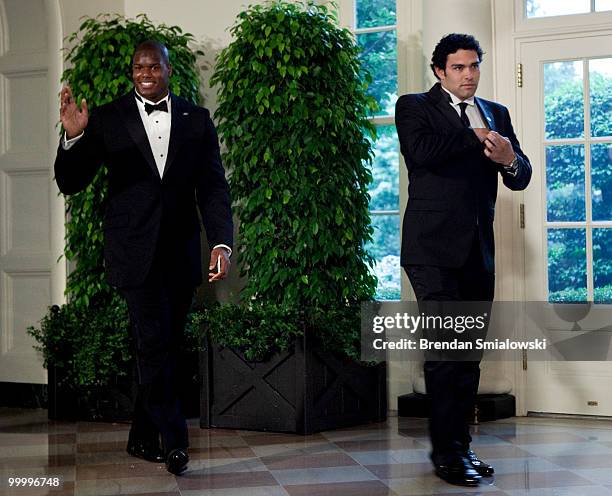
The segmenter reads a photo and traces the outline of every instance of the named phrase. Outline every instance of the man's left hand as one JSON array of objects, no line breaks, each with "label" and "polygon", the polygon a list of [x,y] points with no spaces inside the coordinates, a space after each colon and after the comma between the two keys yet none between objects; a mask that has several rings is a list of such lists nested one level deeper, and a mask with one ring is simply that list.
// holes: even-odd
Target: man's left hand
[{"label": "man's left hand", "polygon": [[[231,264],[228,250],[222,247],[216,247],[211,252],[209,267],[208,281],[213,282],[224,279],[228,276],[230,270]],[[215,272],[217,267],[219,267],[219,271]]]},{"label": "man's left hand", "polygon": [[515,157],[515,153],[509,139],[501,135],[494,131],[490,131],[487,135],[484,141],[485,146],[484,153],[488,158],[497,163],[507,166],[512,163]]}]

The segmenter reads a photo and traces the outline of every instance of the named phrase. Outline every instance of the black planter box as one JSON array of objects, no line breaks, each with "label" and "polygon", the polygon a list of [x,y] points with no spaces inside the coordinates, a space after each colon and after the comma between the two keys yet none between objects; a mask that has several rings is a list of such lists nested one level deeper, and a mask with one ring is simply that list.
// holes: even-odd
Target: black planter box
[{"label": "black planter box", "polygon": [[[65,375],[63,369],[50,364],[48,370],[48,418],[53,420],[76,421],[122,422],[131,420],[136,391],[131,374],[115,377],[108,386],[100,387],[71,387],[61,384]],[[200,381],[198,358],[198,352],[187,352],[180,357],[178,374],[181,378],[179,390],[183,412],[187,418],[197,418],[201,415],[199,411]]]},{"label": "black planter box", "polygon": [[111,384],[105,387],[70,387],[63,384],[64,370],[51,364],[48,369],[48,418],[53,420],[70,421],[96,421],[115,422],[128,421],[131,417],[135,395],[135,391],[132,385],[131,377],[127,376],[115,377]]},{"label": "black planter box", "polygon": [[[486,421],[496,420],[515,416],[516,412],[515,397],[509,394],[484,394],[477,395],[476,404],[477,409],[474,416],[471,421],[475,423]],[[415,417],[429,417],[430,411],[431,401],[428,395],[416,393],[410,393],[398,397],[398,416]]]},{"label": "black planter box", "polygon": [[205,428],[225,428],[305,434],[385,420],[387,411],[386,396],[386,363],[367,366],[324,350],[309,338],[302,336],[287,351],[273,355],[269,360],[262,362],[249,362],[241,352],[231,348],[204,343],[200,361],[202,377],[200,427]]}]

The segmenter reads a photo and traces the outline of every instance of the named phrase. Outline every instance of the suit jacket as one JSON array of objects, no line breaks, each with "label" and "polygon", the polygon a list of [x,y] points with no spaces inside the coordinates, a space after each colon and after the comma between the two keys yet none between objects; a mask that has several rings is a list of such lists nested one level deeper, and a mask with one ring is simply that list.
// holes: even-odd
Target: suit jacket
[{"label": "suit jacket", "polygon": [[505,186],[513,190],[522,190],[528,185],[532,172],[530,162],[521,149],[512,127],[508,110],[500,104],[479,98],[474,100],[489,128],[508,138],[518,158],[518,172],[514,177],[499,165],[484,156],[483,147],[474,132],[463,124],[459,116],[449,103],[448,95],[437,82],[427,93],[404,95],[397,101],[395,119],[401,150],[409,172],[409,199],[403,222],[402,237],[401,265],[429,265],[458,268],[466,262],[476,233],[478,233],[485,269],[494,273],[494,244],[493,225],[499,173]]},{"label": "suit jacket", "polygon": [[107,278],[112,285],[119,287],[131,287],[141,285],[148,274],[155,256],[162,253],[164,268],[177,279],[193,286],[200,285],[202,278],[200,235],[200,225],[196,205],[200,212],[210,247],[220,244],[232,245],[233,228],[229,190],[221,162],[217,135],[208,110],[194,105],[179,97],[171,95],[171,129],[168,154],[162,179],[159,174],[137,106],[133,91],[92,111],[85,133],[68,151],[59,146],[55,163],[55,176],[59,188],[63,194],[75,194],[88,186],[103,163],[108,167],[108,187],[104,224],[104,255]]}]

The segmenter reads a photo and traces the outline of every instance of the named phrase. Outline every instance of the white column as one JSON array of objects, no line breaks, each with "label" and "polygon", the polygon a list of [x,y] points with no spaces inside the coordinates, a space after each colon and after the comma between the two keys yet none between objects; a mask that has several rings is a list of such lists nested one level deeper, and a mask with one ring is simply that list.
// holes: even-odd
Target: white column
[{"label": "white column", "polygon": [[[49,59],[48,71],[49,91],[49,121],[48,125],[49,133],[50,152],[49,161],[50,177],[53,177],[53,167],[55,152],[59,138],[59,93],[61,89],[60,79],[63,67],[62,54],[62,41],[64,34],[62,27],[60,6],[58,0],[45,0],[45,6],[47,15],[48,29]],[[52,267],[51,272],[51,303],[60,305],[65,302],[64,292],[66,285],[67,261],[63,258],[56,262],[63,253],[65,242],[65,207],[64,198],[60,195],[54,180],[52,182],[51,189],[50,206]]]}]

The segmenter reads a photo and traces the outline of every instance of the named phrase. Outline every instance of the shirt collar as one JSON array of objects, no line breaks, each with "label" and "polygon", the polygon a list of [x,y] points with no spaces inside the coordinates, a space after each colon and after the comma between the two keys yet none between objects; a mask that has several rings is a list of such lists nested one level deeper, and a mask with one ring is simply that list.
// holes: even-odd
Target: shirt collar
[{"label": "shirt collar", "polygon": [[463,100],[460,99],[448,90],[441,85],[440,87],[450,96],[451,101],[450,103],[455,106],[456,106],[463,101],[464,102],[471,106],[475,106],[475,101],[474,96],[471,97],[467,99]]},{"label": "shirt collar", "polygon": [[134,89],[135,97],[136,100],[138,104],[144,107],[144,103],[149,103],[151,105],[156,105],[162,102],[163,101],[167,101],[167,102],[169,106],[170,100],[170,95],[169,91],[168,94],[163,98],[157,102],[153,102],[140,95],[136,89]]}]

